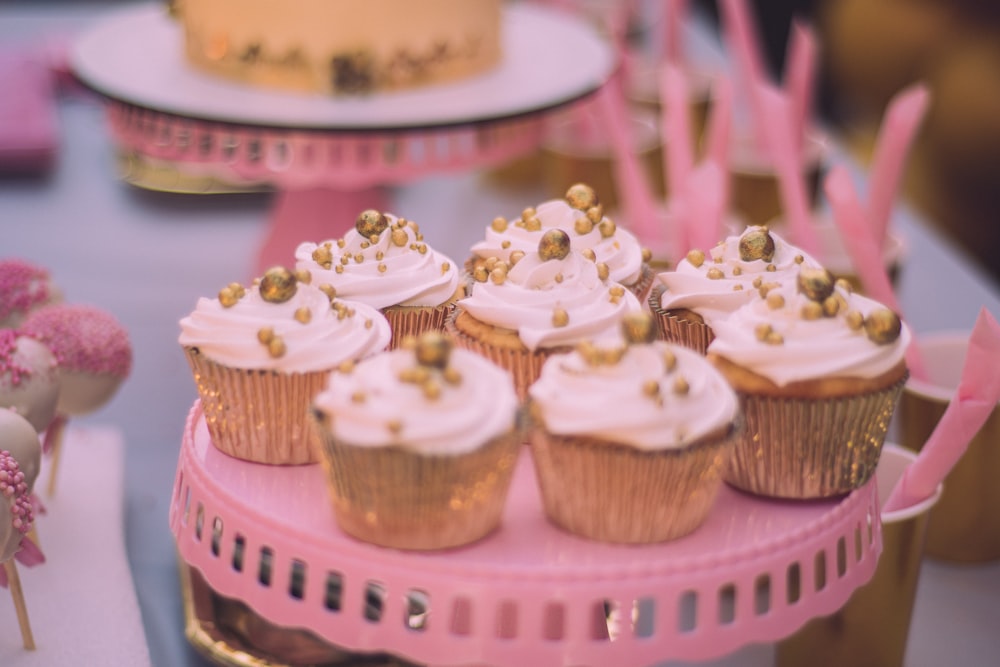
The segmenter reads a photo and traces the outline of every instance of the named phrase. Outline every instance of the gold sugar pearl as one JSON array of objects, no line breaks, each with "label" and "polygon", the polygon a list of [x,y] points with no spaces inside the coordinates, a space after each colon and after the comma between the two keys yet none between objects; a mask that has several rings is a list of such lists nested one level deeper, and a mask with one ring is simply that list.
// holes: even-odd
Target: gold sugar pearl
[{"label": "gold sugar pearl", "polygon": [[343,249],[346,245],[346,241],[342,238],[336,241],[338,248]]},{"label": "gold sugar pearl", "polygon": [[364,324],[364,328],[368,330],[372,329],[374,325],[374,320],[373,320],[369,318],[365,320]]},{"label": "gold sugar pearl", "polygon": [[793,260],[795,264],[802,264],[804,261],[804,256],[800,254],[799,254],[794,257],[794,260]]},{"label": "gold sugar pearl", "polygon": [[462,381],[462,376],[460,372],[452,366],[448,366],[442,370],[442,379],[447,383],[451,385],[459,385]]},{"label": "gold sugar pearl", "polygon": [[659,395],[660,391],[660,387],[659,383],[655,380],[645,380],[642,385],[642,390],[643,394],[649,397],[655,397]]},{"label": "gold sugar pearl", "polygon": [[503,249],[507,249],[510,247],[511,243],[509,240],[505,240],[501,242],[501,248]]},{"label": "gold sugar pearl", "polygon": [[662,357],[664,365],[665,371],[668,373],[674,371],[677,365],[677,357],[672,351],[668,350],[664,350]]},{"label": "gold sugar pearl", "polygon": [[652,260],[652,251],[647,247],[642,247],[641,250],[642,261],[647,263]]},{"label": "gold sugar pearl", "polygon": [[294,271],[294,275],[297,281],[304,284],[311,284],[312,280],[312,276],[311,272],[305,269],[298,269]]},{"label": "gold sugar pearl", "polygon": [[390,237],[392,244],[398,247],[402,247],[406,245],[409,238],[405,230],[400,228],[397,228],[392,230]]},{"label": "gold sugar pearl", "polygon": [[687,395],[690,390],[690,386],[687,380],[682,376],[677,376],[673,383],[673,392],[678,395]]},{"label": "gold sugar pearl", "polygon": [[785,299],[780,293],[772,292],[766,298],[766,302],[769,308],[773,310],[783,308],[785,304]]},{"label": "gold sugar pearl", "polygon": [[428,250],[428,246],[426,244],[420,243],[422,244],[419,244],[417,249],[420,254],[426,254]]},{"label": "gold sugar pearl", "polygon": [[315,262],[323,268],[328,269],[331,267],[333,259],[333,254],[329,246],[324,245],[318,247],[312,252],[311,257]]},{"label": "gold sugar pearl", "polygon": [[766,323],[760,323],[755,326],[754,330],[755,338],[759,341],[764,341],[772,332],[773,334],[773,329],[771,325]]},{"label": "gold sugar pearl", "polygon": [[452,350],[452,342],[448,337],[439,332],[425,332],[417,339],[415,349],[415,358],[420,365],[440,369],[445,368],[448,364]]},{"label": "gold sugar pearl", "polygon": [[440,384],[432,380],[429,380],[421,385],[421,389],[425,397],[429,400],[436,400],[440,397],[442,390]]},{"label": "gold sugar pearl", "polygon": [[234,306],[238,303],[239,299],[236,292],[232,288],[227,286],[221,289],[218,294],[218,299],[221,305],[225,308],[229,308]]},{"label": "gold sugar pearl", "polygon": [[492,271],[492,270],[500,260],[498,257],[493,256],[486,258],[483,264],[487,271]]},{"label": "gold sugar pearl", "polygon": [[608,218],[603,218],[598,225],[599,230],[603,238],[609,238],[615,235],[616,231],[616,225],[612,219]]},{"label": "gold sugar pearl", "polygon": [[620,285],[612,285],[609,289],[609,294],[613,297],[619,298],[625,295],[625,288]]},{"label": "gold sugar pearl", "polygon": [[340,265],[344,266],[348,265],[349,261],[350,261],[351,257],[350,255],[342,255],[340,261]]},{"label": "gold sugar pearl", "polygon": [[266,271],[259,284],[259,290],[261,298],[268,303],[283,303],[293,298],[297,290],[297,281],[295,275],[285,267],[272,267]]},{"label": "gold sugar pearl", "polygon": [[294,319],[299,322],[303,324],[308,324],[311,320],[312,315],[310,309],[306,307],[300,307],[295,311],[294,315]]},{"label": "gold sugar pearl", "polygon": [[579,217],[574,223],[574,229],[577,234],[582,235],[590,233],[594,227],[594,223],[586,217]]},{"label": "gold sugar pearl", "polygon": [[527,231],[540,231],[542,228],[541,221],[536,217],[532,217],[525,220],[524,226]]},{"label": "gold sugar pearl", "polygon": [[763,281],[762,277],[758,276],[752,281],[752,286],[755,288],[759,288],[763,285]]},{"label": "gold sugar pearl", "polygon": [[506,231],[508,225],[508,221],[503,217],[498,216],[493,219],[491,223],[491,228],[498,233],[502,233]]},{"label": "gold sugar pearl", "polygon": [[864,317],[859,311],[851,310],[846,313],[845,320],[849,328],[856,331],[861,330],[864,326]]},{"label": "gold sugar pearl", "polygon": [[599,223],[604,216],[603,206],[599,204],[590,207],[586,211],[586,216],[589,221],[594,224]]},{"label": "gold sugar pearl", "polygon": [[590,366],[596,366],[600,364],[601,360],[601,356],[597,347],[593,345],[590,341],[586,340],[577,344],[575,350],[580,357]]},{"label": "gold sugar pearl", "polygon": [[377,269],[379,273],[385,273],[387,270],[387,266],[383,263],[380,262],[377,266]]},{"label": "gold sugar pearl", "polygon": [[610,275],[610,271],[607,264],[603,262],[596,263],[597,273],[600,280],[604,281],[608,280]]},{"label": "gold sugar pearl", "polygon": [[766,282],[768,283],[763,283],[758,287],[758,291],[762,299],[766,299],[771,290],[778,288],[781,284],[774,282]]},{"label": "gold sugar pearl", "polygon": [[742,275],[742,268],[739,266],[737,266],[733,268],[732,273],[733,276],[737,276]]},{"label": "gold sugar pearl", "polygon": [[273,358],[279,358],[285,355],[287,348],[282,338],[276,336],[267,343],[268,353]]},{"label": "gold sugar pearl", "polygon": [[524,251],[516,250],[511,252],[509,258],[509,262],[510,266],[513,266],[522,259],[525,255]]},{"label": "gold sugar pearl", "polygon": [[841,309],[841,301],[835,296],[831,296],[822,301],[822,311],[826,317],[835,317]]},{"label": "gold sugar pearl", "polygon": [[355,362],[352,360],[345,360],[338,365],[337,370],[341,373],[346,374],[350,374],[354,371],[355,367]]},{"label": "gold sugar pearl", "polygon": [[362,249],[366,249],[370,247],[371,243],[368,241],[364,241],[360,243],[360,248]]},{"label": "gold sugar pearl", "polygon": [[713,263],[716,264],[721,264],[724,262],[724,258],[720,255],[721,256],[717,256],[713,257]]},{"label": "gold sugar pearl", "polygon": [[894,343],[901,335],[902,325],[900,318],[891,310],[887,308],[876,308],[864,320],[864,329],[868,339],[879,345]]},{"label": "gold sugar pearl", "polygon": [[822,304],[812,301],[808,301],[801,309],[801,317],[806,320],[817,320],[824,316]]},{"label": "gold sugar pearl", "polygon": [[771,331],[765,338],[763,342],[769,345],[783,345],[784,341],[783,337],[779,332]]},{"label": "gold sugar pearl", "polygon": [[275,335],[275,330],[271,327],[264,327],[259,329],[257,333],[257,338],[260,343],[267,345],[270,341],[274,339]]},{"label": "gold sugar pearl", "polygon": [[507,275],[507,270],[505,265],[498,265],[490,272],[489,277],[492,282],[497,285],[501,285],[506,281]]},{"label": "gold sugar pearl", "polygon": [[473,279],[477,282],[483,283],[487,281],[489,277],[489,272],[485,266],[479,265],[481,266],[476,266],[473,270]]},{"label": "gold sugar pearl", "polygon": [[373,209],[369,209],[362,212],[357,218],[355,224],[355,228],[360,235],[365,238],[369,238],[380,235],[388,226],[388,219],[379,211]]},{"label": "gold sugar pearl", "polygon": [[632,344],[640,344],[652,342],[656,337],[656,329],[654,321],[652,317],[649,313],[642,311],[635,311],[624,314],[621,323],[621,332],[626,342]]},{"label": "gold sugar pearl", "polygon": [[380,238],[379,235],[371,235],[368,240],[368,244],[371,246],[376,245],[380,242]]},{"label": "gold sugar pearl", "polygon": [[581,255],[587,259],[596,262],[596,255],[595,251],[591,248],[585,248],[581,251]]},{"label": "gold sugar pearl", "polygon": [[773,258],[775,251],[775,244],[766,227],[760,227],[749,230],[739,238],[739,256],[742,261],[751,261],[762,260],[769,263]]},{"label": "gold sugar pearl", "polygon": [[344,273],[344,266],[339,264],[334,267],[335,273],[340,274]]},{"label": "gold sugar pearl", "polygon": [[777,268],[774,264],[768,264],[765,269],[768,272],[776,272]]},{"label": "gold sugar pearl", "polygon": [[330,284],[325,283],[318,286],[318,289],[324,293],[328,298],[332,300],[336,297],[336,288]]},{"label": "gold sugar pearl", "polygon": [[565,199],[569,206],[578,210],[585,211],[600,204],[596,193],[592,187],[583,183],[577,183],[570,186],[565,195]]},{"label": "gold sugar pearl", "polygon": [[623,346],[610,348],[602,348],[600,351],[601,362],[607,365],[614,365],[620,362],[626,352],[626,348]]},{"label": "gold sugar pearl", "polygon": [[834,280],[832,275],[828,270],[820,268],[811,268],[805,267],[800,269],[797,278],[797,287],[799,291],[811,300],[822,303],[826,299],[834,293]]},{"label": "gold sugar pearl", "polygon": [[569,314],[565,309],[557,308],[552,311],[552,326],[559,328],[567,326],[569,322]]},{"label": "gold sugar pearl", "polygon": [[403,428],[403,424],[401,420],[397,419],[393,419],[386,422],[386,427],[392,434],[397,435],[401,432]]},{"label": "gold sugar pearl", "polygon": [[687,261],[694,267],[698,268],[702,266],[705,260],[705,254],[702,250],[694,249],[688,252],[686,256]]},{"label": "gold sugar pearl", "polygon": [[724,272],[717,268],[713,267],[707,271],[706,276],[709,279],[714,280],[718,280],[724,278]]},{"label": "gold sugar pearl", "polygon": [[402,383],[422,384],[431,378],[429,367],[421,366],[414,366],[416,367],[405,368],[399,373],[398,378]]},{"label": "gold sugar pearl", "polygon": [[737,283],[733,285],[732,290],[735,291],[743,291],[744,287],[741,283]]},{"label": "gold sugar pearl", "polygon": [[536,216],[536,209],[532,207],[527,207],[521,211],[521,217],[525,222],[531,218]]},{"label": "gold sugar pearl", "polygon": [[364,257],[363,254],[359,253],[355,254],[353,258],[355,262],[360,264],[364,261]]},{"label": "gold sugar pearl", "polygon": [[351,401],[354,403],[364,403],[366,399],[366,394],[361,391],[354,391],[351,396]]},{"label": "gold sugar pearl", "polygon": [[441,270],[442,274],[446,274],[450,271],[451,267],[449,262],[443,262],[441,266]]},{"label": "gold sugar pearl", "polygon": [[246,295],[246,290],[242,284],[237,282],[231,282],[228,286],[229,289],[233,291],[237,298],[242,298]]},{"label": "gold sugar pearl", "polygon": [[554,279],[557,284],[561,284],[564,280],[564,277],[562,273],[557,273],[554,277]]},{"label": "gold sugar pearl", "polygon": [[384,252],[380,250],[378,251],[377,251],[375,255],[375,260],[380,261],[384,259]]},{"label": "gold sugar pearl", "polygon": [[854,286],[848,279],[844,278],[838,278],[835,282],[835,286],[846,292],[848,294],[852,294],[854,290]]},{"label": "gold sugar pearl", "polygon": [[571,242],[569,236],[562,229],[550,229],[544,233],[539,241],[538,248],[538,253],[543,261],[556,260],[561,260],[568,256],[571,246]]}]

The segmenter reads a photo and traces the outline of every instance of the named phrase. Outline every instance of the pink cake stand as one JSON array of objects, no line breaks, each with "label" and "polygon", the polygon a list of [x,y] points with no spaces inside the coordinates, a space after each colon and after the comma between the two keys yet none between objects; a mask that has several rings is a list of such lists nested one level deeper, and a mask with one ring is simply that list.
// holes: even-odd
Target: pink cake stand
[{"label": "pink cake stand", "polygon": [[568,14],[525,3],[505,8],[503,27],[503,60],[495,70],[465,81],[401,92],[337,98],[266,91],[220,80],[192,70],[183,60],[181,28],[168,17],[163,4],[132,6],[112,13],[78,37],[71,52],[71,66],[79,78],[107,98],[112,137],[121,151],[232,183],[273,185],[279,192],[256,267],[291,263],[298,242],[340,237],[364,208],[387,208],[380,186],[403,183],[431,173],[467,170],[507,161],[534,149],[541,141],[545,113],[595,92],[607,79],[614,66],[614,54],[590,26]]},{"label": "pink cake stand", "polygon": [[[198,403],[194,405],[185,428],[170,510],[170,523],[183,563],[198,571],[214,592],[241,601],[274,625],[305,630],[347,651],[388,653],[428,665],[558,666],[608,665],[639,667],[670,659],[705,660],[721,656],[749,643],[775,641],[792,633],[812,617],[831,613],[872,576],[882,544],[876,488],[872,482],[842,499],[803,503],[768,501],[724,488],[707,522],[694,533],[671,543],[638,547],[608,545],[576,538],[550,525],[543,515],[529,454],[520,458],[500,530],[475,545],[444,552],[409,553],[362,544],[340,532],[330,509],[322,466],[278,467],[242,462],[218,452],[212,444]],[[381,601],[373,615],[372,595]]]}]

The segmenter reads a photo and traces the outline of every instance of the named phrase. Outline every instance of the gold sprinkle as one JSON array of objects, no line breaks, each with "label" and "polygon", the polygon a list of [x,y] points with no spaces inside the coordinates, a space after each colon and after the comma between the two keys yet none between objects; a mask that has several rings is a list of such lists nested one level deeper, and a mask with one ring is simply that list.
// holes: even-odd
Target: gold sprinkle
[{"label": "gold sprinkle", "polygon": [[383,263],[380,262],[377,266],[377,269],[379,273],[385,273],[387,270],[387,266]]},{"label": "gold sprinkle", "polygon": [[505,240],[501,242],[501,245],[502,249],[507,249],[509,248],[511,244],[510,240]]},{"label": "gold sprinkle", "polygon": [[324,293],[328,298],[332,300],[336,297],[336,291],[335,287],[327,283],[325,283],[318,286],[318,289]]},{"label": "gold sprinkle", "polygon": [[397,419],[391,419],[386,424],[387,428],[392,434],[397,435],[402,431],[403,427],[401,420]]},{"label": "gold sprinkle", "polygon": [[762,285],[763,281],[762,277],[759,276],[753,279],[752,286],[755,288],[760,288]]},{"label": "gold sprinkle", "polygon": [[773,264],[768,264],[765,270],[768,272],[776,272],[776,266]]},{"label": "gold sprinkle", "polygon": [[239,300],[239,298],[235,292],[229,287],[223,287],[218,294],[218,299],[221,305],[225,308],[229,308],[235,306]]},{"label": "gold sprinkle", "polygon": [[574,223],[574,229],[577,234],[582,235],[589,234],[593,229],[595,223],[586,217],[580,217]]},{"label": "gold sprinkle", "polygon": [[554,279],[557,284],[561,284],[564,280],[564,277],[562,273],[557,273],[554,277]]},{"label": "gold sprinkle", "polygon": [[503,284],[507,277],[507,271],[506,266],[501,264],[495,267],[490,273],[490,279],[494,284],[499,285]]},{"label": "gold sprinkle", "polygon": [[649,397],[654,397],[658,396],[660,392],[660,388],[659,383],[655,380],[647,380],[643,382],[642,387],[643,394]]},{"label": "gold sprinkle", "polygon": [[357,254],[353,256],[355,257],[353,258],[356,263],[362,263],[364,260],[364,256],[360,253]]},{"label": "gold sprinkle", "polygon": [[360,244],[361,249],[367,249],[371,244],[367,241],[362,241]]},{"label": "gold sprinkle", "polygon": [[372,245],[376,245],[379,243],[380,239],[379,235],[373,235],[369,237],[369,244]]},{"label": "gold sprinkle", "polygon": [[345,360],[338,365],[337,370],[341,373],[346,374],[350,374],[354,371],[355,365],[353,360]]},{"label": "gold sprinkle", "polygon": [[841,305],[839,300],[834,296],[829,296],[822,303],[823,314],[827,317],[835,317],[839,311]]},{"label": "gold sprinkle", "polygon": [[599,204],[587,208],[586,215],[587,217],[592,223],[597,224],[603,218],[604,214],[603,206]]},{"label": "gold sprinkle", "polygon": [[510,253],[509,260],[510,266],[514,265],[524,257],[525,255],[524,251],[516,250]]},{"label": "gold sprinkle", "polygon": [[598,262],[596,265],[598,276],[600,280],[605,281],[609,278],[610,272],[608,267],[606,263],[602,262]]},{"label": "gold sprinkle", "polygon": [[366,319],[364,324],[364,328],[369,330],[373,327],[374,323],[374,322],[371,318],[367,318],[369,319]]},{"label": "gold sprinkle", "polygon": [[625,292],[625,288],[620,285],[612,285],[609,289],[610,295],[614,297],[620,297],[624,296]]},{"label": "gold sprinkle", "polygon": [[481,265],[482,266],[476,266],[473,271],[473,279],[477,282],[481,283],[486,282],[489,276],[489,272],[486,267]]},{"label": "gold sprinkle", "polygon": [[724,274],[720,269],[713,267],[707,271],[706,275],[707,279],[716,280],[724,278]]},{"label": "gold sprinkle", "polygon": [[377,251],[375,255],[375,260],[380,261],[384,259],[384,252],[380,250],[378,251]]},{"label": "gold sprinkle", "polygon": [[693,249],[687,253],[686,258],[687,260],[693,267],[698,268],[705,262],[705,255],[703,251],[697,249]]},{"label": "gold sprinkle", "polygon": [[361,391],[354,391],[351,396],[351,401],[354,403],[364,403],[366,399],[366,394]]},{"label": "gold sprinkle", "polygon": [[673,392],[678,395],[687,395],[690,390],[690,386],[687,380],[683,376],[679,376],[674,380],[673,387]]},{"label": "gold sprinkle", "polygon": [[492,270],[500,260],[498,257],[492,256],[487,258],[483,264],[488,271],[492,271]]},{"label": "gold sprinkle", "polygon": [[744,287],[741,283],[737,283],[732,286],[733,291],[743,291]]},{"label": "gold sprinkle", "polygon": [[421,384],[429,380],[431,376],[429,368],[425,366],[416,366],[403,369],[399,374],[399,380],[404,383]]},{"label": "gold sprinkle", "polygon": [[599,222],[598,227],[603,238],[609,238],[615,235],[616,231],[616,225],[612,219],[608,218],[604,218]]},{"label": "gold sprinkle", "polygon": [[785,299],[781,294],[777,292],[767,294],[766,301],[769,308],[773,310],[783,308],[785,304]]},{"label": "gold sprinkle", "polygon": [[751,229],[741,236],[738,247],[740,259],[747,262],[751,261],[762,260],[769,263],[773,258],[775,251],[775,244],[766,227],[761,227],[756,229]]},{"label": "gold sprinkle", "polygon": [[308,324],[311,320],[311,312],[309,308],[303,306],[297,309],[294,314],[294,319],[303,324]]},{"label": "gold sprinkle", "polygon": [[401,247],[406,245],[408,241],[408,235],[404,229],[397,228],[392,230],[390,238],[394,246]]},{"label": "gold sprinkle", "polygon": [[669,373],[675,369],[677,365],[677,360],[676,356],[672,351],[668,350],[664,350],[662,358],[666,372]]},{"label": "gold sprinkle", "polygon": [[861,329],[864,325],[864,317],[859,311],[851,310],[845,314],[845,320],[849,328],[856,331]]},{"label": "gold sprinkle", "polygon": [[286,346],[283,340],[280,337],[276,336],[267,343],[268,353],[273,358],[281,358],[286,352]]},{"label": "gold sprinkle", "polygon": [[350,259],[350,255],[343,255],[340,260],[340,264],[344,266],[345,266],[349,263]]},{"label": "gold sprinkle", "polygon": [[346,244],[346,241],[342,238],[336,241],[338,248],[344,248]]},{"label": "gold sprinkle", "polygon": [[823,316],[823,307],[818,303],[813,301],[809,301],[801,308],[801,317],[806,320],[817,320]]},{"label": "gold sprinkle", "polygon": [[558,328],[567,326],[569,322],[569,314],[565,309],[557,308],[553,310],[552,319],[552,325]]},{"label": "gold sprinkle", "polygon": [[742,271],[741,267],[737,266],[733,268],[732,273],[733,276],[737,276],[742,275]]},{"label": "gold sprinkle", "polygon": [[426,254],[429,247],[425,244],[421,243],[418,247],[418,252],[421,254]]},{"label": "gold sprinkle", "polygon": [[773,331],[772,326],[767,323],[760,323],[755,326],[754,332],[755,336],[758,341],[764,341]]},{"label": "gold sprinkle", "polygon": [[769,345],[783,345],[784,341],[783,337],[779,332],[772,331],[764,338],[763,342]]},{"label": "gold sprinkle", "polygon": [[586,248],[581,251],[581,255],[587,259],[591,261],[596,261],[596,255],[595,251],[591,248]]},{"label": "gold sprinkle", "polygon": [[718,264],[722,264],[724,260],[722,256],[718,256],[714,256],[713,259],[713,263]]},{"label": "gold sprinkle", "polygon": [[342,274],[344,270],[344,266],[339,264],[334,267],[335,272],[339,274]]},{"label": "gold sprinkle", "polygon": [[442,275],[443,274],[445,274],[449,272],[451,267],[449,262],[443,262],[441,266]]},{"label": "gold sprinkle", "polygon": [[493,230],[499,233],[502,233],[506,231],[508,225],[508,221],[503,217],[498,216],[493,219],[491,223],[491,226]]},{"label": "gold sprinkle", "polygon": [[795,264],[802,264],[804,261],[804,256],[800,254],[799,254],[794,257],[794,260],[793,260]]},{"label": "gold sprinkle", "polygon": [[259,342],[266,345],[272,340],[274,339],[275,335],[274,329],[271,327],[264,327],[259,329],[257,333],[257,337]]},{"label": "gold sprinkle", "polygon": [[461,374],[458,370],[451,366],[448,366],[442,372],[442,379],[447,383],[451,385],[457,385],[461,384],[462,378]]},{"label": "gold sprinkle", "polygon": [[311,255],[312,259],[318,264],[325,269],[329,269],[332,264],[333,258],[332,252],[329,246],[324,245],[316,248]]}]

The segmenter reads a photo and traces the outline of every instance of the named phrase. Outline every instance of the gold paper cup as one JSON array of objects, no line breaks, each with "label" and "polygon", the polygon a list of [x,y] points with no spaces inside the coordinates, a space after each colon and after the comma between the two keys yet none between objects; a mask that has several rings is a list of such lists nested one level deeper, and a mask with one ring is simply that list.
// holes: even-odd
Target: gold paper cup
[{"label": "gold paper cup", "polygon": [[239,459],[265,464],[290,465],[314,463],[318,461],[317,441],[308,417],[309,407],[314,397],[324,388],[329,372],[285,373],[269,370],[231,368],[212,361],[195,348],[187,347],[185,353],[193,373],[206,423],[214,446],[224,453]]},{"label": "gold paper cup", "polygon": [[[855,591],[845,606],[833,615],[812,620],[792,636],[778,643],[776,650],[776,667],[902,667],[914,605],[929,513],[942,493],[940,488],[934,496],[912,507],[882,514],[882,550],[875,573],[869,582]],[[899,477],[915,458],[915,453],[893,444],[886,444],[876,472],[879,497],[884,504]],[[826,570],[832,572],[833,565],[828,563]]]},{"label": "gold paper cup", "polygon": [[362,541],[382,546],[408,550],[436,550],[457,547],[482,539],[498,527],[516,461],[521,448],[521,440],[516,430],[492,440],[475,450],[455,455],[419,453],[400,446],[376,447],[358,446],[336,440],[322,424],[317,423],[330,495],[337,523],[344,532]]},{"label": "gold paper cup", "polygon": [[701,321],[683,318],[679,315],[685,311],[668,310],[661,308],[662,296],[666,288],[663,284],[654,287],[648,300],[648,304],[657,324],[661,339],[673,343],[679,344],[705,355],[709,345],[714,339],[714,333],[708,325]]},{"label": "gold paper cup", "polygon": [[[927,556],[946,561],[973,563],[1000,560],[1000,414],[999,406],[994,409],[984,425],[971,441],[967,450],[946,478],[944,495],[930,513],[926,551]],[[944,413],[959,382],[968,344],[969,332],[942,332],[916,338],[929,377],[927,381],[911,377],[904,388],[897,419],[900,441],[905,447],[920,451]]]},{"label": "gold paper cup", "polygon": [[550,521],[564,530],[588,539],[611,543],[644,544],[667,541],[687,535],[701,525],[711,510],[722,482],[722,473],[734,444],[734,426],[682,449],[645,451],[623,444],[585,437],[561,436],[548,433],[541,424],[532,429],[531,447],[545,512]]},{"label": "gold paper cup", "polygon": [[865,484],[874,473],[904,379],[880,390],[848,396],[817,399],[762,396],[737,390],[746,424],[724,476],[730,485],[755,495],[792,499],[818,499],[843,495]]}]

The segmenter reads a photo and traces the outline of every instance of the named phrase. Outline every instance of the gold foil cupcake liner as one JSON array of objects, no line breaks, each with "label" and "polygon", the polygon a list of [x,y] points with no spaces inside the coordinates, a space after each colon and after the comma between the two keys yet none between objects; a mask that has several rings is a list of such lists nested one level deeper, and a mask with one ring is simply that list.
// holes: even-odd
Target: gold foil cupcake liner
[{"label": "gold foil cupcake liner", "polygon": [[721,436],[707,438],[680,449],[645,451],[623,444],[585,437],[553,435],[540,426],[532,430],[532,453],[545,512],[551,522],[569,532],[593,540],[616,543],[643,544],[673,540],[693,532],[708,517],[722,483],[722,475],[734,445],[737,428],[734,424]]},{"label": "gold foil cupcake liner", "polygon": [[882,390],[846,397],[817,399],[776,398],[738,392],[746,423],[725,475],[725,480],[733,486],[756,495],[792,499],[819,499],[840,496],[864,485],[874,474],[890,422],[906,378]]},{"label": "gold foil cupcake liner", "polygon": [[680,318],[661,307],[662,295],[666,287],[658,284],[652,291],[648,300],[649,307],[657,323],[661,339],[673,343],[679,344],[705,355],[709,345],[714,339],[714,334],[711,328],[702,322]]},{"label": "gold foil cupcake liner", "polygon": [[409,336],[416,336],[429,331],[443,332],[445,328],[445,322],[454,307],[453,301],[449,301],[436,307],[391,306],[381,311],[388,321],[392,332],[392,336],[389,350],[397,349],[405,338]]},{"label": "gold foil cupcake liner", "polygon": [[640,302],[640,303],[647,298],[655,276],[655,273],[649,264],[645,262],[641,265],[639,278],[633,283],[624,285],[627,289],[633,293]]},{"label": "gold foil cupcake liner", "polygon": [[323,426],[315,424],[320,436],[329,490],[338,524],[344,532],[362,541],[382,546],[408,550],[436,550],[462,546],[482,539],[498,527],[517,458],[521,448],[520,432],[516,430],[493,439],[473,451],[454,455],[435,455],[419,453],[400,446],[376,447],[357,446],[339,441]]},{"label": "gold foil cupcake liner", "polygon": [[190,346],[184,351],[193,373],[206,423],[214,446],[221,451],[236,458],[266,464],[305,464],[318,462],[317,440],[309,420],[309,407],[314,397],[325,387],[328,372],[287,373],[265,370],[232,368],[214,362]]},{"label": "gold foil cupcake liner", "polygon": [[446,331],[458,346],[483,356],[507,371],[512,375],[514,386],[520,400],[525,400],[530,386],[538,379],[545,361],[553,354],[570,351],[571,347],[543,348],[533,351],[525,349],[515,350],[493,345],[487,342],[481,341],[459,330],[453,322],[459,310],[457,308],[446,321]]}]

